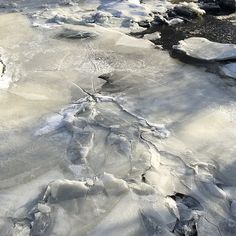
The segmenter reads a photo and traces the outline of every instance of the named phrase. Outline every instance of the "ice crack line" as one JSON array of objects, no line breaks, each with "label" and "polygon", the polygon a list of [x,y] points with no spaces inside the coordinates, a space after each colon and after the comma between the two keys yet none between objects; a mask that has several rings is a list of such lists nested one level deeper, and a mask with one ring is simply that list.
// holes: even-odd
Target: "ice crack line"
[{"label": "ice crack line", "polygon": [[84,93],[88,95],[90,97],[96,102],[98,102],[98,101],[95,95],[90,93],[86,90],[75,83],[73,82],[71,82],[72,84],[78,88]]},{"label": "ice crack line", "polygon": [[217,225],[213,223],[205,217],[203,217],[206,221],[215,227],[218,231],[220,235],[221,236],[223,236],[220,229]]},{"label": "ice crack line", "polygon": [[[71,82],[72,84],[78,88],[84,93],[88,95],[93,100],[97,103],[100,102],[112,102],[117,105],[119,109],[127,114],[132,117],[139,121],[140,124],[145,127],[145,126],[152,130],[156,129],[159,130],[163,130],[163,125],[155,124],[140,116],[132,112],[127,110],[124,106],[119,103],[116,98],[109,96],[105,96],[98,94],[93,94],[89,92],[75,83],[73,82]],[[166,132],[166,137],[170,136],[169,135],[169,132]]]},{"label": "ice crack line", "polygon": [[[144,130],[156,137],[160,139],[164,139],[168,137],[170,133],[165,127],[165,125],[161,124],[152,123],[146,119],[128,110],[121,104],[119,102],[117,97],[102,95],[98,93],[94,94],[81,87],[73,82],[70,82],[75,86],[87,96],[81,98],[75,102],[73,102],[70,106],[66,107],[59,112],[60,118],[55,124],[54,119],[48,119],[46,126],[42,127],[36,133],[36,135],[41,135],[52,131],[65,126],[71,127],[71,124],[73,127],[73,122],[76,117],[82,112],[86,109],[90,107],[90,109],[95,106],[95,104],[100,103],[112,103],[117,106],[120,111],[125,113],[132,118],[137,121],[129,124],[135,128]],[[88,117],[85,121],[87,124],[94,125],[103,126],[104,129],[114,130],[117,124],[109,125],[102,124],[98,121],[92,117]]]}]

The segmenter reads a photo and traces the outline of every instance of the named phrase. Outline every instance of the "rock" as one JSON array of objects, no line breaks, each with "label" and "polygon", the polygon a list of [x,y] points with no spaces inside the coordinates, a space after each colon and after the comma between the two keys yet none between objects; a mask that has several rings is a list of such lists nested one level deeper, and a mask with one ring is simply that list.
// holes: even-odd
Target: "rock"
[{"label": "rock", "polygon": [[4,66],[2,62],[1,61],[0,59],[0,76],[2,76],[4,72]]},{"label": "rock", "polygon": [[107,73],[103,74],[97,77],[104,80],[108,83],[109,83],[113,82],[111,80],[112,73]]},{"label": "rock", "polygon": [[235,12],[236,8],[236,0],[220,0],[219,2],[219,6],[224,10],[231,12]]},{"label": "rock", "polygon": [[142,21],[138,22],[138,25],[141,27],[146,28],[150,28],[151,25],[149,21],[145,20],[146,21]]},{"label": "rock", "polygon": [[221,74],[223,74],[223,75],[231,78],[236,79],[236,63],[230,63],[225,65],[221,67],[220,68]]},{"label": "rock", "polygon": [[193,18],[195,15],[191,10],[184,7],[177,6],[174,8],[174,12],[175,11],[177,15],[189,18]]},{"label": "rock", "polygon": [[201,3],[201,9],[205,10],[206,13],[211,14],[216,14],[220,12],[221,11],[221,7],[215,2],[205,2],[205,1]]},{"label": "rock", "polygon": [[234,44],[224,44],[210,41],[204,38],[198,37],[194,37],[179,41],[179,44],[172,47],[173,51],[177,55],[183,55],[191,58],[203,61],[223,61],[232,59],[236,59],[236,45]]},{"label": "rock", "polygon": [[201,8],[205,10],[207,12],[211,14],[218,14],[220,11],[232,13],[235,12],[236,8],[236,1],[234,0],[221,0],[217,1],[211,0],[200,0]]},{"label": "rock", "polygon": [[159,25],[168,24],[168,23],[167,19],[164,19],[166,18],[161,15],[155,15],[155,17],[152,23],[154,25]]}]

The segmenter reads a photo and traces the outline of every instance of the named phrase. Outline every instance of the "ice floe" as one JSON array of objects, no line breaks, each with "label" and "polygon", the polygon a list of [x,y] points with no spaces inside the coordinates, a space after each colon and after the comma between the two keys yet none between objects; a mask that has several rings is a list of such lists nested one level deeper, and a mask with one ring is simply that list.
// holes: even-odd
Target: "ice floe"
[{"label": "ice floe", "polygon": [[200,60],[211,61],[221,61],[233,59],[236,59],[236,45],[232,44],[224,44],[210,41],[204,38],[198,37],[193,37],[183,40],[181,40],[178,45],[173,46],[173,50],[179,53],[186,55],[186,56]]}]

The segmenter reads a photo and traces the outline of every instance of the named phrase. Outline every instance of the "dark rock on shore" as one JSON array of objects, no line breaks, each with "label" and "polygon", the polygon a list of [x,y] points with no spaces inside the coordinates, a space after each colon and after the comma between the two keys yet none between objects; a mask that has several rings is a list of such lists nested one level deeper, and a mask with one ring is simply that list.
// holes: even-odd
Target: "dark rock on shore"
[{"label": "dark rock on shore", "polygon": [[149,28],[151,26],[150,22],[146,20],[147,21],[142,21],[138,22],[139,26],[145,28]]},{"label": "dark rock on shore", "polygon": [[231,12],[235,12],[236,8],[236,0],[219,0],[219,5],[222,9],[227,10]]},{"label": "dark rock on shore", "polygon": [[215,15],[222,15],[232,13],[234,13],[236,9],[236,1],[234,0],[201,0],[200,2],[199,0],[202,9],[204,9],[207,13]]},{"label": "dark rock on shore", "polygon": [[197,14],[192,10],[183,6],[178,6],[174,7],[173,11],[175,12],[177,16],[182,16],[188,18],[193,18],[197,16]]}]

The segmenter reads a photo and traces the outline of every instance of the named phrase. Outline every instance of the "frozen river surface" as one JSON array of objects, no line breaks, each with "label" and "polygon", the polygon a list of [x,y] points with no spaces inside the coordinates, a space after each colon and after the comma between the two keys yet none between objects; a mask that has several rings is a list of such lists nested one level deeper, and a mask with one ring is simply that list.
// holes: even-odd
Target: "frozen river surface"
[{"label": "frozen river surface", "polygon": [[[130,37],[128,33],[142,30],[137,22],[151,20],[153,11],[164,12],[174,6],[170,3],[163,1],[93,1],[34,1],[30,0],[8,1],[0,1],[2,12],[0,16],[0,230],[0,236],[167,236],[179,235],[190,236],[236,236],[236,114],[235,87],[227,83],[227,79],[208,71],[203,67],[185,64],[171,57],[167,51],[162,50],[147,39]],[[198,39],[182,42],[179,48],[191,55],[216,57],[215,50],[218,45],[194,47],[192,43]],[[227,55],[235,55],[236,45],[221,45],[218,54],[227,47]],[[235,63],[231,63],[229,68],[231,75],[235,70]],[[199,14],[203,13],[194,5],[193,9]]]}]

